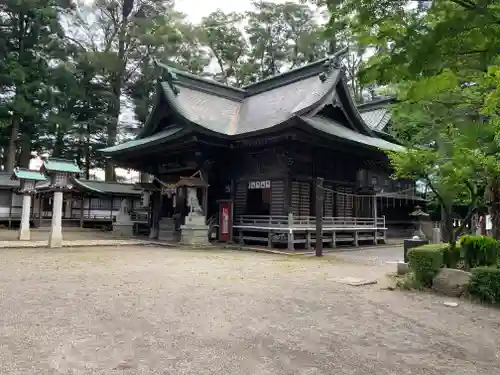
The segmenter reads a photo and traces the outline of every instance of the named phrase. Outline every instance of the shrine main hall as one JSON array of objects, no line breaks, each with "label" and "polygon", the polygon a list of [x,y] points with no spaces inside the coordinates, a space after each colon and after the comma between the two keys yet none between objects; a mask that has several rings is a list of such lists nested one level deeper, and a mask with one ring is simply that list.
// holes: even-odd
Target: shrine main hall
[{"label": "shrine main hall", "polygon": [[246,242],[264,242],[271,246],[287,243],[293,247],[314,242],[313,223],[316,212],[315,182],[319,176],[324,179],[324,195],[323,206],[325,241],[333,243],[367,241],[379,242],[385,239],[387,228],[409,222],[408,215],[417,203],[414,182],[390,179],[392,173],[386,151],[398,151],[404,149],[386,132],[390,123],[389,98],[357,106],[351,96],[339,54],[328,57],[297,69],[239,88],[229,86],[157,63],[158,75],[155,103],[147,121],[135,140],[100,150],[119,166],[151,174],[157,178],[148,186],[152,193],[150,227],[153,237],[161,231],[162,224],[176,217],[182,222],[188,213],[185,200],[175,185],[183,178],[197,174],[208,186],[205,193],[198,192],[207,221],[210,217],[218,218],[219,201],[232,201],[231,222],[235,237]]}]

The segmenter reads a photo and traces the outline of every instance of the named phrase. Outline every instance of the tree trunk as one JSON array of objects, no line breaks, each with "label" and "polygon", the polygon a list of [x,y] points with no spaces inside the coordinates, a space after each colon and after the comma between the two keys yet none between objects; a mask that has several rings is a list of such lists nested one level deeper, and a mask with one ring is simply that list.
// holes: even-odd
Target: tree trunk
[{"label": "tree trunk", "polygon": [[143,183],[148,183],[149,181],[149,177],[151,176],[147,173],[141,172],[140,175],[140,182]]},{"label": "tree trunk", "polygon": [[492,237],[496,239],[500,239],[500,178],[496,177],[489,179],[485,194],[486,201],[488,206],[488,212],[491,218],[492,228],[491,233]]},{"label": "tree trunk", "polygon": [[[118,38],[118,50],[117,55],[120,65],[117,71],[112,74],[112,80],[111,85],[113,96],[112,105],[111,103],[110,110],[111,119],[108,125],[108,147],[114,146],[117,140],[119,113],[120,115],[121,105],[120,99],[123,82],[123,78],[125,71],[126,64],[125,60],[126,46],[126,42],[127,20],[134,3],[134,0],[128,0],[123,2],[122,13],[122,18]],[[106,181],[114,181],[116,178],[115,169],[115,165],[112,160],[108,159],[106,163],[105,177]]]},{"label": "tree trunk", "polygon": [[442,234],[443,242],[453,243],[455,242],[453,226],[452,210],[448,208],[443,205],[441,205],[441,220]]},{"label": "tree trunk", "polygon": [[54,157],[62,157],[62,155],[64,144],[63,135],[61,131],[59,126],[58,125],[56,132],[56,137],[54,145],[54,149],[52,155]]},{"label": "tree trunk", "polygon": [[[117,127],[118,117],[111,119],[112,123],[108,125],[108,141],[107,146],[110,147],[116,144],[117,134]],[[110,159],[106,159],[105,178],[106,181],[115,181],[116,177],[115,170],[115,163]]]},{"label": "tree trunk", "polygon": [[12,118],[11,127],[10,138],[9,138],[7,154],[5,169],[8,172],[12,172],[15,166],[16,162],[16,158],[17,150],[16,143],[18,136],[20,123],[19,118],[15,113]]},{"label": "tree trunk", "polygon": [[[32,133],[25,131],[23,131],[18,143],[19,143],[20,149],[19,162],[19,166],[23,168],[28,168],[31,157],[32,147]],[[22,125],[28,125],[25,127],[32,130],[33,124],[27,124],[26,123]]]}]

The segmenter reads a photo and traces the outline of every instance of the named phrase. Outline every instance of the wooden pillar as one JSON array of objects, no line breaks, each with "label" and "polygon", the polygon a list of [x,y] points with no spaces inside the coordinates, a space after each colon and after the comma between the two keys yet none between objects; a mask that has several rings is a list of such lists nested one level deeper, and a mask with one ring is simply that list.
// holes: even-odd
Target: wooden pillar
[{"label": "wooden pillar", "polygon": [[284,179],[285,186],[284,187],[285,191],[284,192],[284,199],[285,205],[284,210],[285,215],[287,215],[292,212],[292,181],[291,174],[289,171]]},{"label": "wooden pillar", "polygon": [[84,202],[85,200],[83,195],[81,195],[80,202],[81,207],[80,208],[80,228],[83,228],[84,218]]},{"label": "wooden pillar", "polygon": [[39,225],[37,226],[41,227],[42,223],[43,215],[42,216],[43,210],[43,200],[44,196],[41,194],[39,194],[38,203],[39,207],[38,208],[38,215]]},{"label": "wooden pillar", "polygon": [[315,178],[315,183],[316,209],[316,256],[320,257],[323,256],[323,211],[324,191],[323,187],[324,179],[320,177]]},{"label": "wooden pillar", "polygon": [[[112,221],[113,215],[113,208],[114,198],[112,194],[111,195],[111,199],[110,214],[110,218]],[[132,207],[129,207],[129,213],[131,208]]]},{"label": "wooden pillar", "polygon": [[208,187],[207,187],[203,189],[203,209],[205,216],[205,220],[208,220]]},{"label": "wooden pillar", "polygon": [[161,191],[153,191],[152,196],[151,209],[149,217],[150,232],[149,237],[151,239],[158,239],[159,233],[159,228],[160,216],[161,212],[162,198]]},{"label": "wooden pillar", "polygon": [[377,198],[376,194],[374,194],[372,199],[373,205],[373,209],[374,225],[375,229],[374,234],[374,243],[375,245],[378,243],[377,239],[378,231],[378,222],[377,215],[378,217],[377,206]]}]

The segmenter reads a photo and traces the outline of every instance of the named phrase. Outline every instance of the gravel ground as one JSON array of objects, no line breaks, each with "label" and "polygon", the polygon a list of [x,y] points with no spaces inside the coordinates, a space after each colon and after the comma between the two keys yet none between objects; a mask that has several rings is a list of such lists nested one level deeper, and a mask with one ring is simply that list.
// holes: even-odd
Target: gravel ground
[{"label": "gravel ground", "polygon": [[[95,229],[77,228],[73,228],[63,228],[63,236],[64,240],[79,240],[102,239],[112,239],[113,236],[112,232],[106,232]],[[50,227],[44,228],[31,228],[30,232],[32,241],[48,241],[50,234]],[[0,228],[0,241],[18,241],[18,229],[8,229]]]},{"label": "gravel ground", "polygon": [[[389,262],[396,262],[404,260],[404,252],[402,246],[381,246],[377,248],[349,248],[336,252],[326,254],[327,258],[332,253],[335,257],[340,257],[348,261],[378,266],[386,264]],[[395,269],[396,265],[391,267]]]},{"label": "gravel ground", "polygon": [[333,282],[333,278],[355,276],[382,278],[395,265],[369,265],[332,255],[323,260],[241,252],[206,252],[140,247],[57,250],[29,249],[0,251],[0,296],[0,373],[5,374],[258,374],[378,374],[500,374],[498,353],[500,349],[500,311],[460,301],[458,308],[443,306],[444,299],[433,295],[393,292],[381,289],[380,285],[353,287]]}]

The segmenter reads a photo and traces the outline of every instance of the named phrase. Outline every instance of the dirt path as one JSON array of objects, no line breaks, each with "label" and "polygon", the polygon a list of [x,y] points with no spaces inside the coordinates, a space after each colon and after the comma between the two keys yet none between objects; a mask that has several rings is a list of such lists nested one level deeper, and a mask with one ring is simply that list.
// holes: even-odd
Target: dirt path
[{"label": "dirt path", "polygon": [[384,291],[377,285],[357,288],[333,282],[333,278],[349,276],[380,277],[388,270],[387,265],[361,265],[337,255],[329,260],[289,258],[265,254],[237,252],[207,252],[128,247],[120,249],[115,248],[63,250],[5,250],[0,253],[0,317],[0,374],[347,374],[500,374],[498,354],[500,347],[500,311],[463,302],[456,308],[445,307],[441,298],[429,295]]}]

